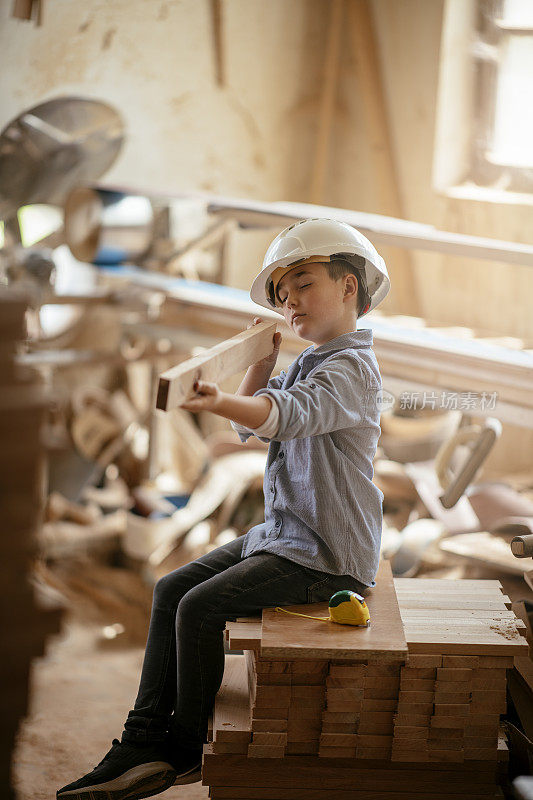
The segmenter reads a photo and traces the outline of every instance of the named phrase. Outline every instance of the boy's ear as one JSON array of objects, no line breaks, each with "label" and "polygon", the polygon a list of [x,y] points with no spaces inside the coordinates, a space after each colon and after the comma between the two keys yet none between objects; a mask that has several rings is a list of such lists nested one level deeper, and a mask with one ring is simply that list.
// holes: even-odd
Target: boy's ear
[{"label": "boy's ear", "polygon": [[[353,277],[355,280],[356,290],[359,291],[359,282],[358,278],[355,274],[351,273],[350,273],[345,277]],[[345,285],[345,289],[344,293],[346,294],[348,291],[348,281]]]}]

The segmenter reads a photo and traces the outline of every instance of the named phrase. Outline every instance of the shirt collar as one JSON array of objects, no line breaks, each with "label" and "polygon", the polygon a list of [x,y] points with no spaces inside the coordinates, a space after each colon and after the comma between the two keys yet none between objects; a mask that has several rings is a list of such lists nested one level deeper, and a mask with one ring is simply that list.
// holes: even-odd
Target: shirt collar
[{"label": "shirt collar", "polygon": [[320,357],[330,353],[349,348],[368,347],[373,345],[373,333],[372,329],[361,329],[355,331],[344,333],[339,336],[334,338],[314,349],[312,345],[302,352],[298,357],[297,361],[301,365],[304,359],[309,355]]}]

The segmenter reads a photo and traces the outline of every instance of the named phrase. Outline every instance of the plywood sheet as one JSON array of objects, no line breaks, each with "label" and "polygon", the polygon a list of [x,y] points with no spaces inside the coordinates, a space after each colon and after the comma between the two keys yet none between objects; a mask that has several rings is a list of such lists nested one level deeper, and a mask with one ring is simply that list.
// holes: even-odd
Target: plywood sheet
[{"label": "plywood sheet", "polygon": [[[367,592],[365,599],[370,610],[371,625],[367,628],[321,622],[276,611],[272,609],[264,609],[262,620],[261,657],[277,659],[283,658],[292,659],[296,658],[331,659],[362,661],[373,657],[386,662],[406,662],[408,651],[389,561],[382,560],[376,578],[376,586]],[[328,603],[313,604],[313,615],[328,617]],[[286,606],[289,611],[310,614],[310,605]]]}]

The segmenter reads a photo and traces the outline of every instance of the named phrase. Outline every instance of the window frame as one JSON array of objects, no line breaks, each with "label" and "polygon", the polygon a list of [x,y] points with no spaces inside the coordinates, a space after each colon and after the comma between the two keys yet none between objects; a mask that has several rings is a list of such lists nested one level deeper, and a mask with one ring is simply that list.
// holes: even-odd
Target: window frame
[{"label": "window frame", "polygon": [[433,170],[433,182],[435,190],[449,196],[518,204],[533,205],[533,167],[502,164],[490,159],[496,115],[496,95],[498,82],[499,52],[506,37],[528,35],[533,35],[533,26],[517,28],[506,24],[502,17],[505,0],[446,0],[443,23]]}]

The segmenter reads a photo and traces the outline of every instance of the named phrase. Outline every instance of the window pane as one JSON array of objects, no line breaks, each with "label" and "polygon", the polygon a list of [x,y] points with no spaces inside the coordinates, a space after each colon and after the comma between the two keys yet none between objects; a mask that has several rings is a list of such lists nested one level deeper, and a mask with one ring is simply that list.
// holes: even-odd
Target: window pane
[{"label": "window pane", "polygon": [[494,163],[516,166],[533,167],[533,65],[533,35],[508,35],[503,38],[500,50],[500,66],[498,73],[495,114],[492,147],[487,155],[488,159]]},{"label": "window pane", "polygon": [[506,25],[519,28],[533,26],[533,4],[532,0],[505,0],[502,18]]}]

